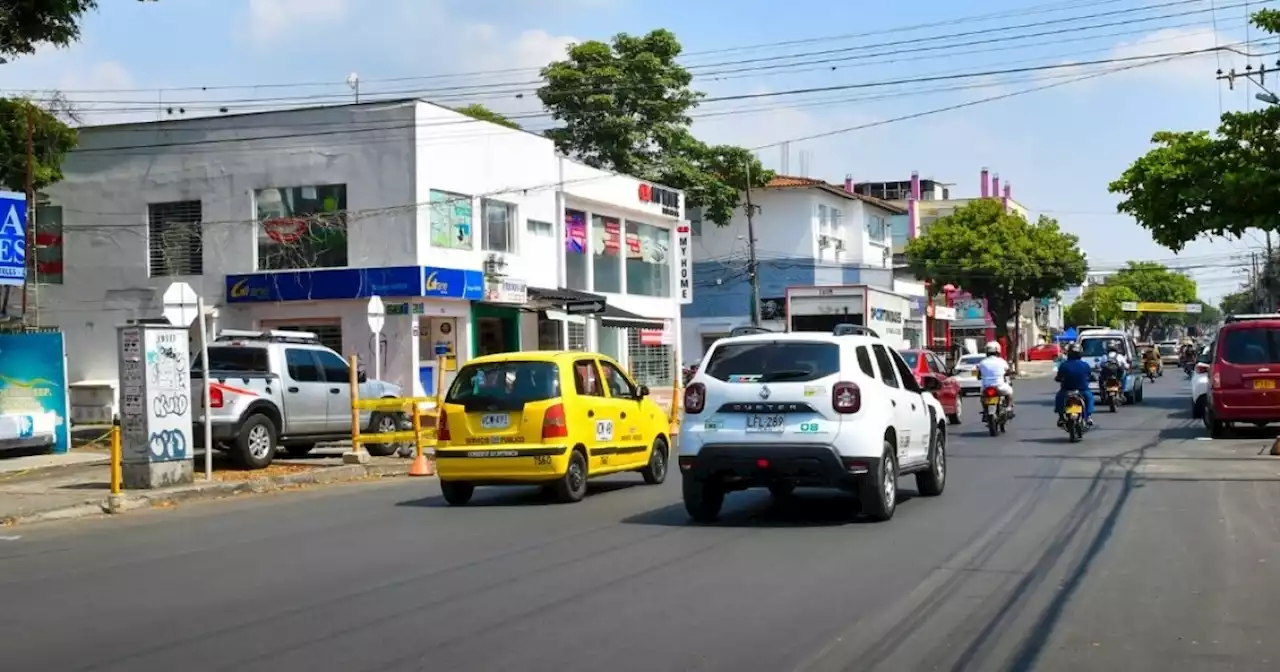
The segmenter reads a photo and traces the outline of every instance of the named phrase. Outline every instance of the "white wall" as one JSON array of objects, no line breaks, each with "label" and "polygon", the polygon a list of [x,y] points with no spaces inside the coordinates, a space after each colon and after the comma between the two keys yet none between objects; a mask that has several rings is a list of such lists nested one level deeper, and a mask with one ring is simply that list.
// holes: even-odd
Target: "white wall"
[{"label": "white wall", "polygon": [[[178,278],[192,284],[212,307],[222,303],[225,274],[254,272],[256,264],[254,189],[341,183],[347,186],[348,211],[371,213],[350,219],[349,264],[353,266],[413,265],[416,261],[412,224],[414,211],[413,104],[391,103],[384,105],[352,106],[82,129],[78,150],[69,154],[64,165],[65,179],[47,190],[53,204],[64,208],[64,284],[39,286],[37,303],[41,324],[62,326],[67,338],[70,380],[116,379],[115,327],[131,319],[160,316],[162,290]],[[200,199],[204,224],[204,277],[149,277],[147,203]]]}]

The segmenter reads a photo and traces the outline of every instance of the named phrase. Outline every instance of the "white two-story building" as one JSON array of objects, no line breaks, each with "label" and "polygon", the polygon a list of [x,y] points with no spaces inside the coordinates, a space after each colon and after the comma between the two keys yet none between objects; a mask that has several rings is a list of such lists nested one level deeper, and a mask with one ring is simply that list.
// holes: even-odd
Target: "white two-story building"
[{"label": "white two-story building", "polygon": [[[760,290],[759,303],[763,326],[775,329],[825,329],[842,320],[866,324],[871,315],[894,317],[899,326],[894,331],[904,339],[916,307],[914,298],[895,292],[890,217],[907,212],[898,206],[817,179],[778,176],[766,187],[752,192]],[[694,221],[691,247],[698,300],[684,309],[683,348],[692,357],[699,356],[712,341],[750,322],[750,286],[747,273],[748,255],[747,218],[743,210],[724,228],[707,221]],[[792,289],[817,287],[832,288],[821,292],[788,292]],[[867,295],[865,287],[881,290]],[[848,300],[832,300],[837,293]]]},{"label": "white two-story building", "polygon": [[[174,280],[190,283],[208,305],[213,328],[309,330],[342,354],[356,354],[371,375],[374,347],[380,350],[384,378],[432,394],[437,360],[450,369],[477,355],[525,349],[575,348],[597,350],[619,358],[645,385],[668,387],[676,371],[681,302],[691,300],[690,290],[679,292],[677,227],[684,219],[684,197],[678,191],[585,166],[557,155],[550,139],[471,118],[420,100],[403,100],[218,117],[86,128],[64,166],[65,179],[49,189],[37,213],[37,283],[31,294],[40,325],[60,326],[66,336],[74,418],[77,390],[114,387],[117,379],[116,325],[161,317],[163,292]],[[366,306],[375,294],[388,306],[385,327],[375,336],[369,325]]]}]

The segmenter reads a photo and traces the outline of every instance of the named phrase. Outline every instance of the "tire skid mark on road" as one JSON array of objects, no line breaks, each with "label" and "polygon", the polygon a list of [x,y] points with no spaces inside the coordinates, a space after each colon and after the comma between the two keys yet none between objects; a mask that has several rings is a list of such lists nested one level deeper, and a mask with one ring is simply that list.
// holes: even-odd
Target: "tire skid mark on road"
[{"label": "tire skid mark on road", "polygon": [[[327,598],[266,613],[249,620],[228,624],[175,640],[171,640],[134,652],[122,658],[81,668],[83,672],[105,669],[131,660],[135,660],[208,641],[246,629],[255,629],[285,618],[299,616],[315,610],[337,605],[359,598],[368,598],[374,594],[405,587],[418,582],[442,579],[452,574],[529,554],[616,527],[614,522],[552,537],[514,549],[500,552],[474,560],[417,573],[356,590],[347,591]],[[679,530],[667,530],[608,548],[597,553],[605,553],[648,540],[674,533]]]},{"label": "tire skid mark on road", "polygon": [[[1034,478],[1013,496],[1011,505],[998,515],[966,545],[947,558],[913,590],[890,606],[883,614],[855,620],[827,645],[793,668],[794,672],[816,672],[828,670],[873,670],[899,649],[913,633],[931,617],[937,607],[951,597],[967,577],[970,567],[979,567],[992,557],[1012,536],[1010,532],[1017,529],[1034,511],[1049,489],[1051,482],[1048,478]],[[1037,475],[1047,476],[1058,469],[1058,460],[1036,468]],[[851,659],[858,662],[850,667]]]}]

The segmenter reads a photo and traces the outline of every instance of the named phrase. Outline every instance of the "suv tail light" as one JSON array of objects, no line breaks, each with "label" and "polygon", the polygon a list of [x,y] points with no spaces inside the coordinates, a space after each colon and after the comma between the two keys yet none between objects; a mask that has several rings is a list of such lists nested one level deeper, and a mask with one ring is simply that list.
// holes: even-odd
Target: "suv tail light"
[{"label": "suv tail light", "polygon": [[704,409],[706,401],[706,387],[701,383],[693,383],[686,387],[684,394],[684,409],[687,414],[700,414]]},{"label": "suv tail light", "polygon": [[210,386],[209,393],[209,399],[211,408],[222,408],[224,405],[224,397],[222,389],[218,387]]},{"label": "suv tail light", "polygon": [[447,412],[442,408],[439,413],[437,427],[436,437],[437,441],[451,441],[451,432],[449,427],[448,416]]},{"label": "suv tail light", "polygon": [[858,413],[861,406],[861,397],[860,388],[853,382],[842,381],[835,384],[832,389],[832,406],[837,413],[846,414]]},{"label": "suv tail light", "polygon": [[553,438],[563,438],[568,436],[567,424],[564,406],[561,404],[556,404],[546,409],[543,420],[541,437],[544,441]]}]

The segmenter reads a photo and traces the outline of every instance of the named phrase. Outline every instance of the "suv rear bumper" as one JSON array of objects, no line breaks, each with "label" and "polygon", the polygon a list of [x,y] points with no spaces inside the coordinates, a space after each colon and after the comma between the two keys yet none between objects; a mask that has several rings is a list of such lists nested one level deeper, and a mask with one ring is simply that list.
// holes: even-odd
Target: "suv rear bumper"
[{"label": "suv rear bumper", "polygon": [[737,488],[760,487],[781,483],[802,487],[817,487],[854,489],[865,474],[878,472],[880,458],[844,457],[831,445],[817,444],[720,444],[704,444],[698,455],[679,455],[679,465],[684,478],[702,481],[717,480],[734,484]]}]

